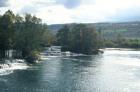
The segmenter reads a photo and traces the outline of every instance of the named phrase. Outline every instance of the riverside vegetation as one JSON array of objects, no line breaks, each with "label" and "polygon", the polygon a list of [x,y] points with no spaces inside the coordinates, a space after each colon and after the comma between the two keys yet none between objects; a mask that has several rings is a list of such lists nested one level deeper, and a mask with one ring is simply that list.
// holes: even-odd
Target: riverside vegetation
[{"label": "riverside vegetation", "polygon": [[39,54],[44,48],[44,47],[52,45],[58,45],[62,46],[62,50],[68,50],[77,53],[91,54],[99,48],[98,39],[97,40],[98,36],[97,33],[92,27],[92,29],[87,27],[83,24],[75,24],[70,30],[70,27],[66,26],[60,30],[59,31],[56,35],[52,33],[48,30],[47,25],[42,23],[41,19],[31,15],[32,14],[27,14],[23,17],[17,14],[16,15],[11,11],[9,10],[0,16],[0,57],[1,59],[5,59],[6,57],[6,51],[11,49],[16,51],[17,55],[19,53],[21,53],[20,57],[18,56],[12,57],[15,58],[20,58],[24,59],[29,62],[33,62],[35,60],[39,58]]},{"label": "riverside vegetation", "polygon": [[98,53],[100,48],[109,47],[120,47],[139,48],[140,46],[140,40],[138,39],[127,39],[124,37],[120,35],[115,39],[109,39],[105,38],[102,34],[102,31],[100,31],[96,28],[87,26],[86,24],[66,24],[62,27],[55,33],[54,31],[48,29],[48,28],[47,24],[43,23],[41,19],[31,15],[32,14],[26,14],[25,16],[17,15],[19,14],[14,14],[12,11],[8,10],[2,15],[0,15],[0,59],[2,60],[6,58],[6,51],[9,50],[14,50],[16,54],[13,58],[17,58],[24,59],[28,62],[32,62],[38,59],[40,55],[38,54],[45,49],[44,48],[44,47],[54,45],[58,45],[62,46],[62,51],[70,51],[75,53],[90,54],[94,54]]}]

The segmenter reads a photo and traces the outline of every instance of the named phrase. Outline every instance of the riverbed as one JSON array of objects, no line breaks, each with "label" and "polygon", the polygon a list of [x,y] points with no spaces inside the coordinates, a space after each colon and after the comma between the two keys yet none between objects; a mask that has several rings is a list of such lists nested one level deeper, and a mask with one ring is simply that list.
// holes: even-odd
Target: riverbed
[{"label": "riverbed", "polygon": [[136,50],[122,49],[116,49],[118,50],[112,49],[106,49],[103,54],[89,56],[57,57],[50,57],[46,59],[42,62],[38,64],[34,65],[30,65],[26,68],[22,69],[23,68],[18,68],[14,70],[13,69],[11,73],[7,73],[0,75],[0,92],[139,92],[140,90],[140,51]]}]

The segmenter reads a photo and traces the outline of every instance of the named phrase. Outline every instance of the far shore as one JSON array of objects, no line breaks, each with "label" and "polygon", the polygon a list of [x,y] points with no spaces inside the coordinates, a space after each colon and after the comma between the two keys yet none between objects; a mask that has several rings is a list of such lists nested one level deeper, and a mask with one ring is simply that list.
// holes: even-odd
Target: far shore
[{"label": "far shore", "polygon": [[104,48],[99,50],[119,50],[122,51],[120,50],[127,51],[138,50],[139,52],[140,48]]}]

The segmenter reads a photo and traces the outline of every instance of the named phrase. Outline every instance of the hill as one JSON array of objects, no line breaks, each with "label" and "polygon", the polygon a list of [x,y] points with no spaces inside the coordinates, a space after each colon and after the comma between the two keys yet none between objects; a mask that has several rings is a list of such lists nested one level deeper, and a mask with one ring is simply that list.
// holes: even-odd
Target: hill
[{"label": "hill", "polygon": [[[98,31],[100,31],[103,36],[104,37],[108,39],[112,39],[118,36],[118,35],[126,38],[130,38],[132,39],[136,38],[140,39],[140,22],[122,22],[118,23],[89,23],[85,24],[89,27],[92,27],[96,29]],[[50,25],[47,27],[55,33],[66,24],[55,24],[54,25]],[[72,26],[72,24],[67,24],[70,25]]]}]

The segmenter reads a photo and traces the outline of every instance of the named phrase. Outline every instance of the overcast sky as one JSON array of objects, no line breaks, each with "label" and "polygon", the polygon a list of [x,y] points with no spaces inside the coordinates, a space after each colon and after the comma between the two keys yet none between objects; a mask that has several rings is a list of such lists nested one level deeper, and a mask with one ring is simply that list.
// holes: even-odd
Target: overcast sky
[{"label": "overcast sky", "polygon": [[52,24],[69,23],[86,23],[105,22],[114,22],[133,21],[140,21],[140,0],[0,0],[0,14],[2,14],[9,9],[16,13],[24,15],[26,13],[30,13],[40,18],[45,22],[48,24]]}]

